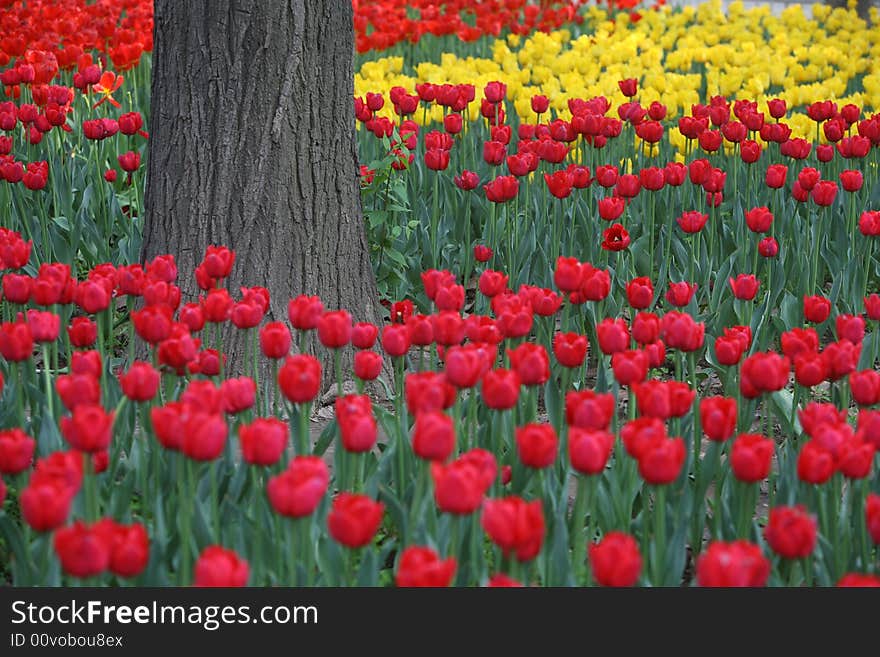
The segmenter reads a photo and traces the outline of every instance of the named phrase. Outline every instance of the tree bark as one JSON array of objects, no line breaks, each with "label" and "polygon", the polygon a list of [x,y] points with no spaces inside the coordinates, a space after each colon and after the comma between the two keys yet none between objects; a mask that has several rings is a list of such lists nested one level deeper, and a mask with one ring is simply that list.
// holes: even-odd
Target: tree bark
[{"label": "tree bark", "polygon": [[[288,299],[301,293],[318,294],[328,309],[346,308],[357,321],[379,322],[377,292],[362,222],[352,101],[354,41],[351,0],[156,0],[152,88],[152,112],[143,254],[145,261],[162,252],[176,255],[183,298],[195,298],[199,293],[193,272],[209,244],[226,245],[238,253],[228,287],[235,298],[240,286],[263,285],[271,291],[270,319],[285,320]],[[229,353],[230,363],[239,362],[240,353]]]}]

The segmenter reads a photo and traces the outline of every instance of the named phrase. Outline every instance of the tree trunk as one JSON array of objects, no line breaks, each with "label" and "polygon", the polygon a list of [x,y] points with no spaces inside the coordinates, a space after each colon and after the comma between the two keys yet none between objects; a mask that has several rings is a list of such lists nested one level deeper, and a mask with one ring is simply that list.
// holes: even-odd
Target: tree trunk
[{"label": "tree trunk", "polygon": [[[285,321],[288,299],[301,293],[318,294],[328,309],[346,308],[357,321],[379,322],[379,309],[374,275],[369,258],[361,212],[353,110],[353,29],[351,0],[216,0],[204,1],[156,0],[152,88],[152,114],[143,259],[167,252],[176,255],[184,298],[194,299],[199,293],[193,272],[208,244],[225,245],[238,252],[228,288],[237,299],[239,286],[264,285],[272,294],[270,318]],[[241,359],[240,348],[228,354],[233,369]]]}]

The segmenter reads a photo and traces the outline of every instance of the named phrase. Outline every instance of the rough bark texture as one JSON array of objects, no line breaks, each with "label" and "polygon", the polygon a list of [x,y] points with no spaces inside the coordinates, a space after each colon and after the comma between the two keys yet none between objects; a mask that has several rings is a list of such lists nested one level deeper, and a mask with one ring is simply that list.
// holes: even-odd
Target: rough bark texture
[{"label": "rough bark texture", "polygon": [[162,253],[176,254],[184,299],[194,299],[199,293],[193,273],[208,244],[227,245],[238,252],[228,289],[237,298],[239,285],[268,287],[272,295],[271,316],[284,321],[288,299],[301,293],[319,294],[328,309],[344,307],[359,321],[379,320],[375,281],[366,244],[360,205],[353,111],[353,33],[351,0],[214,0],[206,1],[156,0],[152,90],[152,117],[143,256],[145,260]]}]

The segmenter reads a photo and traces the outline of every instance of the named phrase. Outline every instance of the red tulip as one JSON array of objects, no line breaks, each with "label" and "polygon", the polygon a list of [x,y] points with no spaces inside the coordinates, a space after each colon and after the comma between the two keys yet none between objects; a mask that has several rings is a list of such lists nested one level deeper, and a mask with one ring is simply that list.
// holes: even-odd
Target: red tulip
[{"label": "red tulip", "polygon": [[321,382],[321,366],[319,361],[312,356],[305,354],[289,355],[278,372],[278,385],[285,397],[292,402],[301,404],[313,401],[318,395]]},{"label": "red tulip", "polygon": [[21,428],[13,428],[0,431],[0,473],[10,475],[16,475],[30,468],[32,462],[36,444],[35,440],[28,436]]},{"label": "red tulip", "polygon": [[731,437],[735,431],[737,420],[737,406],[736,399],[717,396],[700,399],[700,424],[704,433],[710,440],[719,441],[724,441]]},{"label": "red tulip", "polygon": [[241,447],[243,460],[248,463],[262,466],[273,465],[279,461],[288,442],[289,436],[287,424],[275,418],[257,418],[250,423],[240,425],[238,429],[239,440]]},{"label": "red tulip", "polygon": [[855,192],[861,190],[863,183],[863,176],[860,170],[845,170],[840,173],[839,178],[843,189],[848,192]]},{"label": "red tulip", "polygon": [[496,296],[507,290],[508,276],[500,272],[487,269],[482,272],[479,279],[479,288],[481,293],[485,296],[491,298]]},{"label": "red tulip", "polygon": [[730,366],[738,364],[743,354],[743,348],[742,341],[736,337],[732,336],[718,336],[715,341],[715,352],[717,360],[721,365]]},{"label": "red tulip", "polygon": [[60,318],[56,313],[39,311],[35,309],[29,309],[26,314],[26,321],[32,337],[33,341],[38,343],[49,342],[53,342],[57,339],[60,332]]},{"label": "red tulip", "polygon": [[729,283],[735,297],[738,299],[749,301],[753,299],[758,292],[759,282],[753,274],[740,274],[735,278],[729,278]]},{"label": "red tulip", "polygon": [[862,436],[858,434],[844,441],[839,447],[837,454],[837,462],[838,468],[843,475],[850,479],[862,479],[867,477],[870,473],[876,449],[875,445],[871,442],[864,440]]},{"label": "red tulip", "polygon": [[859,411],[857,426],[857,432],[864,440],[872,443],[880,450],[880,411],[866,409],[862,407]]},{"label": "red tulip", "polygon": [[839,341],[845,339],[855,344],[861,343],[865,334],[865,320],[859,315],[839,314],[835,322],[837,337]]},{"label": "red tulip", "polygon": [[450,585],[454,576],[456,568],[456,562],[453,557],[442,561],[435,551],[429,547],[409,546],[401,554],[395,579],[396,587],[446,587]]},{"label": "red tulip", "polygon": [[856,573],[850,573],[841,578],[837,583],[837,587],[880,587],[880,576]]},{"label": "red tulip", "polygon": [[688,167],[682,163],[676,162],[670,162],[663,169],[665,184],[671,186],[680,186],[684,184],[688,174]]},{"label": "red tulip", "polygon": [[362,350],[355,353],[353,364],[353,369],[355,376],[364,381],[368,381],[375,380],[381,373],[383,361],[381,355],[375,352],[367,350]]},{"label": "red tulip", "polygon": [[284,516],[296,518],[306,517],[314,513],[326,493],[329,482],[329,472],[327,466],[320,457],[300,455],[291,460],[286,470],[279,474],[270,478],[267,484],[266,490],[269,501],[275,511]]},{"label": "red tulip", "polygon": [[752,209],[745,213],[745,221],[750,231],[758,233],[764,233],[770,230],[773,220],[773,215],[766,206],[760,206]]},{"label": "red tulip", "polygon": [[607,355],[626,350],[628,348],[630,339],[628,327],[623,319],[605,318],[596,327],[598,343],[602,352]]},{"label": "red tulip", "polygon": [[678,283],[670,282],[666,297],[667,301],[674,306],[679,307],[683,307],[689,304],[697,288],[697,283],[677,282]]},{"label": "red tulip", "polygon": [[597,583],[603,586],[624,587],[634,586],[637,582],[641,571],[642,561],[638,544],[632,536],[623,532],[611,531],[604,535],[601,541],[589,544],[589,560],[593,577]]},{"label": "red tulip", "polygon": [[846,339],[828,344],[822,354],[825,364],[827,378],[832,381],[839,379],[855,371],[860,356],[862,343],[855,344]]},{"label": "red tulip", "polygon": [[349,343],[353,331],[351,315],[346,310],[340,310],[336,311],[327,311],[322,314],[317,323],[318,337],[321,343],[326,347],[333,349],[337,349],[343,347]]},{"label": "red tulip", "polygon": [[334,540],[343,545],[350,548],[358,548],[367,545],[372,539],[379,527],[384,510],[384,505],[371,499],[364,495],[341,492],[333,500],[332,507],[327,519],[329,532]]},{"label": "red tulip", "polygon": [[767,168],[765,180],[767,187],[775,189],[783,187],[785,183],[788,169],[786,165],[778,164],[774,164]]},{"label": "red tulip", "polygon": [[834,202],[838,189],[837,184],[832,181],[819,181],[811,191],[811,197],[818,206],[829,206]]},{"label": "red tulip", "polygon": [[455,449],[456,433],[454,425],[451,418],[441,411],[434,410],[423,412],[417,415],[412,437],[412,445],[413,451],[418,457],[430,461],[446,461]]},{"label": "red tulip", "polygon": [[502,102],[506,96],[507,88],[505,83],[497,81],[493,81],[486,84],[484,91],[485,98],[491,103],[496,104]]},{"label": "red tulip", "polygon": [[366,395],[351,394],[335,398],[335,405],[336,417],[338,424],[343,447],[346,451],[358,453],[371,450],[376,443],[378,430],[370,398]]},{"label": "red tulip", "polygon": [[201,587],[246,587],[250,572],[248,562],[238,556],[234,551],[215,545],[204,549],[195,564],[194,571],[194,586]]},{"label": "red tulip", "polygon": [[292,340],[290,332],[287,326],[281,322],[269,322],[260,329],[259,338],[262,352],[266,357],[274,359],[280,359],[286,357],[289,353]]},{"label": "red tulip", "polygon": [[668,439],[665,423],[658,418],[650,417],[642,417],[625,423],[621,431],[621,439],[627,452],[632,458],[639,460],[647,448],[655,441]]},{"label": "red tulip", "polygon": [[659,319],[655,314],[647,312],[638,312],[632,321],[631,330],[632,338],[641,345],[645,345],[653,343],[659,339],[660,331],[660,323]]},{"label": "red tulip", "polygon": [[228,429],[226,422],[219,414],[200,412],[191,409],[183,414],[183,435],[180,445],[181,451],[189,458],[198,461],[212,461],[221,455],[226,444]]},{"label": "red tulip", "polygon": [[569,460],[573,469],[580,473],[588,475],[598,475],[604,470],[613,449],[615,439],[613,435],[603,430],[585,429],[573,425],[569,430],[568,441]]},{"label": "red tulip", "polygon": [[494,457],[490,452],[480,449],[473,449],[445,466],[435,460],[431,465],[431,473],[434,484],[434,495],[436,504],[441,511],[461,515],[467,515],[474,512],[480,507],[483,497],[497,475],[497,465]]},{"label": "red tulip", "polygon": [[515,438],[519,459],[526,466],[537,469],[545,468],[553,464],[556,460],[558,445],[558,438],[552,425],[532,423],[516,429]]},{"label": "red tulip", "polygon": [[781,389],[787,384],[790,371],[790,363],[789,359],[774,352],[759,352],[750,356],[743,361],[740,373],[740,390],[745,397],[751,399],[757,397],[764,392],[773,392]]},{"label": "red tulip", "polygon": [[565,367],[572,368],[580,367],[583,363],[588,350],[588,342],[586,336],[571,332],[567,333],[556,333],[554,337],[553,344],[554,354],[558,362]]},{"label": "red tulip", "polygon": [[96,405],[100,403],[101,392],[99,382],[96,378],[89,374],[71,374],[58,376],[55,380],[55,388],[64,406],[68,411],[72,411],[81,404]]},{"label": "red tulip", "polygon": [[[389,355],[393,357],[401,357],[407,353],[412,342],[411,336],[412,332],[408,324],[391,324],[383,327],[381,335],[381,344],[384,351]],[[433,341],[433,330],[431,336]]]},{"label": "red tulip", "polygon": [[766,585],[772,565],[763,555],[759,547],[747,541],[739,540],[728,543],[717,541],[710,543],[697,562],[697,581],[701,587],[757,587]]},{"label": "red tulip", "polygon": [[814,441],[808,441],[801,449],[798,457],[797,466],[798,478],[802,481],[813,484],[821,484],[829,480],[836,470],[834,455]]},{"label": "red tulip", "polygon": [[554,275],[554,281],[557,288],[564,292],[575,292],[580,289],[583,279],[583,269],[580,262],[576,258],[560,256],[557,260]]},{"label": "red tulip", "polygon": [[657,440],[648,443],[640,453],[639,464],[639,471],[643,479],[648,483],[654,485],[662,485],[671,483],[677,479],[681,471],[685,459],[686,451],[682,438],[676,438]]},{"label": "red tulip", "polygon": [[32,477],[31,482],[20,492],[19,503],[23,520],[34,530],[40,532],[56,529],[63,524],[67,519],[75,492],[68,489],[52,481],[41,482],[36,480]]},{"label": "red tulip", "polygon": [[654,289],[649,277],[639,277],[631,280],[627,285],[626,291],[628,302],[633,308],[641,310],[649,307],[653,301]]},{"label": "red tulip", "polygon": [[612,165],[601,165],[596,168],[596,181],[601,187],[609,188],[616,185],[619,177],[618,168]]},{"label": "red tulip", "polygon": [[85,452],[93,452],[105,450],[109,447],[112,436],[113,412],[108,413],[98,405],[90,404],[80,404],[73,411],[72,416],[63,417],[60,421],[61,432],[73,448]]},{"label": "red tulip", "polygon": [[482,526],[493,542],[501,548],[505,555],[514,554],[519,562],[531,561],[539,554],[544,539],[545,527],[542,504],[540,500],[529,502],[515,496],[489,500],[484,503],[481,521]]},{"label": "red tulip", "polygon": [[533,95],[531,99],[531,107],[533,111],[537,114],[541,114],[547,111],[549,107],[549,100],[546,96],[542,95]]},{"label": "red tulip", "polygon": [[108,569],[117,576],[130,578],[139,575],[147,566],[149,559],[149,537],[145,528],[142,524],[136,523],[129,525],[119,524],[110,519],[106,518],[93,525],[95,532],[104,536],[109,548],[109,560]]},{"label": "red tulip", "polygon": [[110,551],[109,538],[98,523],[89,526],[81,521],[76,521],[73,525],[57,530],[53,538],[53,545],[64,572],[75,577],[83,578],[99,575],[108,568],[110,561]]},{"label": "red tulip", "polygon": [[647,375],[649,365],[647,356],[645,352],[640,350],[627,350],[623,351],[615,352],[612,357],[612,367],[615,378],[620,385],[629,386],[644,381]]},{"label": "red tulip", "polygon": [[613,221],[619,218],[623,213],[626,206],[626,202],[624,198],[616,196],[611,196],[600,199],[597,205],[600,218],[606,221]]},{"label": "red tulip", "polygon": [[571,427],[599,430],[607,430],[615,409],[615,401],[612,393],[597,393],[591,390],[583,390],[577,391],[571,390],[566,392],[565,403],[566,423]]},{"label": "red tulip", "polygon": [[630,199],[637,196],[641,188],[641,182],[638,176],[631,174],[623,174],[619,176],[615,189],[615,195],[626,199]]},{"label": "red tulip", "polygon": [[119,375],[120,385],[124,395],[133,401],[143,402],[152,400],[158,391],[160,380],[160,373],[150,364],[143,361],[135,361],[126,373]]},{"label": "red tulip", "polygon": [[880,495],[869,493],[865,501],[865,517],[867,529],[872,540],[875,544],[880,544]]},{"label": "red tulip", "polygon": [[2,279],[2,288],[3,296],[8,302],[22,305],[26,304],[30,300],[33,281],[29,276],[10,273],[6,273]]},{"label": "red tulip", "polygon": [[764,530],[764,537],[772,550],[785,559],[802,559],[808,557],[814,550],[817,538],[817,523],[815,517],[808,514],[803,506],[792,507],[778,506],[770,509],[768,522]]},{"label": "red tulip", "polygon": [[460,344],[464,337],[464,332],[465,328],[463,319],[459,313],[454,311],[444,311],[432,316],[433,336],[438,345],[449,346]]},{"label": "red tulip", "polygon": [[0,354],[8,361],[15,362],[19,362],[29,359],[33,351],[33,340],[29,326],[25,323],[20,321],[18,322],[5,322],[0,325]]},{"label": "red tulip", "polygon": [[626,249],[629,245],[631,240],[628,232],[621,224],[615,223],[609,228],[603,231],[603,240],[600,246],[605,250],[617,252]]},{"label": "red tulip", "polygon": [[825,321],[830,314],[831,304],[829,300],[823,297],[817,295],[815,296],[804,296],[803,310],[806,320],[817,324]]},{"label": "red tulip", "polygon": [[880,373],[872,369],[856,372],[852,372],[849,376],[849,384],[853,399],[859,406],[871,406],[880,403]]},{"label": "red tulip", "polygon": [[738,480],[749,483],[757,482],[766,478],[769,474],[771,462],[774,450],[774,444],[772,440],[757,434],[740,434],[735,440],[732,447],[730,461],[733,474]]},{"label": "red tulip", "polygon": [[[511,200],[517,196],[519,189],[519,180],[513,176],[498,176],[483,187],[486,197],[490,202],[501,203]],[[499,164],[503,160],[498,160]]]},{"label": "red tulip", "polygon": [[482,378],[482,397],[486,407],[497,410],[505,410],[514,407],[518,399],[521,382],[520,378],[515,370],[494,369],[487,372]]},{"label": "red tulip", "polygon": [[694,321],[691,315],[675,311],[670,311],[664,315],[661,321],[661,338],[667,347],[677,349],[684,352],[696,351],[703,346],[705,331],[705,325]]},{"label": "red tulip", "polygon": [[291,299],[288,305],[288,316],[293,327],[298,330],[311,330],[317,328],[319,320],[324,312],[324,307],[319,297],[315,296],[300,295],[294,299]]},{"label": "red tulip", "polygon": [[548,381],[550,376],[549,359],[545,348],[541,345],[526,342],[514,349],[508,349],[507,353],[511,364],[511,368],[515,371],[523,385],[542,385]]},{"label": "red tulip", "polygon": [[700,213],[696,211],[688,211],[680,215],[676,220],[681,229],[686,233],[691,234],[700,232],[706,224],[709,215]]},{"label": "red tulip", "polygon": [[553,196],[560,199],[568,197],[571,193],[573,186],[573,177],[567,170],[560,170],[551,174],[545,173],[544,179],[548,189]]},{"label": "red tulip", "polygon": [[477,262],[488,262],[492,258],[494,254],[492,249],[488,246],[477,244],[479,245],[474,246],[474,257]]},{"label": "red tulip", "polygon": [[456,396],[456,390],[447,380],[444,375],[429,371],[427,372],[407,374],[405,380],[405,398],[408,411],[414,415],[431,410],[440,410],[448,408],[454,404]]},{"label": "red tulip", "polygon": [[452,282],[439,287],[434,298],[435,305],[439,311],[447,311],[460,312],[464,305],[465,295],[464,286],[457,285]]},{"label": "red tulip", "polygon": [[[875,237],[880,236],[880,211],[865,211],[860,216],[858,226],[861,234],[868,237]],[[5,290],[5,276],[4,278],[4,292]]]},{"label": "red tulip", "polygon": [[622,94],[627,97],[634,97],[638,91],[638,80],[633,78],[630,78],[618,81],[618,86]]}]

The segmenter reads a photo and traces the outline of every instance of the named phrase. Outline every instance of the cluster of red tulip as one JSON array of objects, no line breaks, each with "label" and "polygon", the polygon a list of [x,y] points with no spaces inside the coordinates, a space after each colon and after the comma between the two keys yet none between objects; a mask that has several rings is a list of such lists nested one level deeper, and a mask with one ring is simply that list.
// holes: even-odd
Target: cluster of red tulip
[{"label": "cluster of red tulip", "polygon": [[420,0],[416,2],[403,2],[399,0],[353,0],[356,47],[359,53],[386,50],[401,42],[418,43],[425,35],[454,36],[463,42],[473,42],[485,36],[499,36],[504,29],[516,34],[527,34],[536,30],[550,31],[568,23],[583,21],[578,9],[584,4],[583,0],[557,0],[535,4],[524,0],[477,2],[470,0],[456,0],[452,2],[439,2],[435,0]]},{"label": "cluster of red tulip", "polygon": [[[876,473],[880,443],[880,300],[874,243],[880,232],[877,192],[880,115],[825,99],[803,108],[816,125],[816,142],[792,137],[786,103],[710,98],[673,123],[661,101],[642,107],[635,78],[618,82],[627,101],[615,109],[607,98],[569,99],[570,119],[555,117],[547,96],[532,97],[533,124],[515,116],[504,83],[419,85],[355,99],[362,162],[389,164],[361,170],[371,241],[394,250],[405,273],[387,295],[388,321],[379,327],[306,293],[289,301],[286,318],[273,316],[265,287],[227,289],[236,253],[210,245],[193,275],[202,295],[183,300],[173,254],[138,265],[141,167],[145,121],[137,98],[146,86],[139,60],[152,49],[152,3],[139,0],[10,3],[1,17],[0,198],[16,208],[0,232],[0,576],[17,584],[114,583],[206,585],[676,585],[692,577],[700,585],[878,585],[880,490]],[[485,34],[552,28],[576,19],[578,2],[406,2],[356,3],[358,49],[377,50],[432,34],[469,40]],[[337,387],[332,420],[317,438],[309,428],[332,364]],[[443,108],[442,127],[424,121],[433,105]],[[685,138],[684,162],[673,150],[673,130]],[[135,98],[121,108],[123,81],[112,64]],[[379,116],[388,101],[399,121]],[[67,166],[72,151],[89,165]]]},{"label": "cluster of red tulip", "polygon": [[[597,312],[614,287],[610,271],[563,256],[553,270],[554,290],[524,285],[514,293],[504,272],[483,268],[477,286],[491,313],[465,312],[465,289],[448,270],[428,270],[421,277],[432,314],[420,314],[411,300],[392,303],[388,325],[355,322],[346,310],[326,310],[320,298],[302,295],[289,301],[288,322],[265,321],[270,293],[262,287],[243,288],[237,301],[222,284],[234,266],[235,252],[211,245],[193,275],[205,293],[197,302],[182,303],[174,257],[161,255],[145,266],[100,265],[76,282],[65,264],[44,263],[34,277],[20,272],[30,257],[30,245],[8,229],[0,237],[5,322],[0,327],[0,351],[6,364],[4,404],[16,424],[0,431],[0,470],[9,483],[23,520],[0,514],[5,536],[16,535],[11,569],[16,582],[45,582],[58,563],[64,578],[211,585],[377,583],[383,555],[393,549],[397,585],[490,584],[679,584],[688,546],[696,557],[696,580],[703,586],[877,582],[867,575],[845,575],[850,571],[871,572],[880,535],[880,498],[869,491],[880,431],[880,374],[856,366],[866,334],[863,316],[836,315],[837,340],[820,349],[820,332],[833,306],[826,297],[805,297],[802,312],[811,326],[781,333],[780,352],[754,351],[750,326],[730,326],[714,338],[722,394],[711,394],[698,378],[693,357],[704,349],[705,325],[679,309],[651,312],[652,282],[644,276],[625,285],[629,309],[608,318]],[[382,376],[384,356],[392,359],[397,374],[394,416],[362,392],[337,395],[329,439],[337,439],[332,468],[307,428],[310,408],[321,392],[322,371],[319,347],[331,353],[341,379],[342,352],[354,348],[353,373],[360,388]],[[109,320],[125,298],[142,306],[127,313],[133,333],[150,346],[152,362],[133,361],[112,377]],[[244,332],[250,376],[230,376],[219,338],[226,323]],[[794,362],[793,434],[774,437],[772,423],[789,421],[767,399],[788,387]],[[763,531],[754,518],[759,487],[766,481],[772,506]],[[835,403],[814,400],[814,387],[834,381]],[[865,298],[868,320],[877,320],[880,298]],[[619,387],[631,392],[624,416],[617,402]],[[753,422],[758,399],[768,433]],[[481,244],[474,257],[487,263],[492,250]],[[832,552],[819,548],[819,536],[836,543]],[[848,416],[852,402],[859,410],[855,427]],[[217,349],[201,348],[213,331]],[[665,374],[669,357],[677,364],[673,376]],[[569,481],[578,489],[569,509]],[[260,385],[260,369],[275,373]]]},{"label": "cluster of red tulip", "polygon": [[101,54],[103,65],[108,57],[115,69],[126,71],[137,66],[143,54],[152,52],[153,4],[150,0],[112,0],[108,2],[92,3],[85,0],[36,0],[25,2],[3,2],[2,35],[0,39],[0,66],[5,66],[17,58],[25,58],[21,66],[6,70],[0,80],[7,88],[7,95],[18,94],[15,88],[20,82],[28,82],[34,75],[46,85],[60,69],[71,70],[77,67],[83,54],[95,51]]}]

